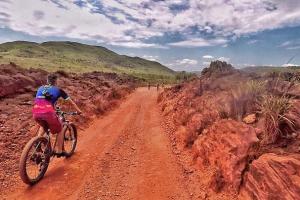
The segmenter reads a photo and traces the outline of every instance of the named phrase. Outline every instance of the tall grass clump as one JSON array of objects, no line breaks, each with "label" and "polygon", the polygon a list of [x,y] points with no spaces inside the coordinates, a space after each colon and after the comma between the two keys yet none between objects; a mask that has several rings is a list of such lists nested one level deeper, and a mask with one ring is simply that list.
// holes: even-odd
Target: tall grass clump
[{"label": "tall grass clump", "polygon": [[265,85],[265,81],[256,81],[252,80],[247,82],[245,82],[247,83],[238,87],[234,90],[231,90],[231,98],[229,104],[230,109],[228,116],[234,119],[241,121],[243,117],[245,114],[249,114],[257,111],[258,109],[258,105],[261,98],[266,91]]},{"label": "tall grass clump", "polygon": [[290,102],[291,98],[286,96],[278,96],[280,97],[273,95],[264,95],[260,104],[260,112],[264,118],[265,127],[264,134],[262,140],[263,144],[271,144],[276,142],[279,137],[283,134],[281,130],[280,129],[280,125],[284,123],[294,124],[293,123],[293,122],[289,120],[286,116],[287,113],[291,107],[291,103]]}]

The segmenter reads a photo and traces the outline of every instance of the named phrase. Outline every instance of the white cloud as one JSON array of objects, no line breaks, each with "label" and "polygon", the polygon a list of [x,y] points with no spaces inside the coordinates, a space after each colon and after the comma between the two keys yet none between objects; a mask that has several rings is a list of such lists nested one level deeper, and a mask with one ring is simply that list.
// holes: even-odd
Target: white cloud
[{"label": "white cloud", "polygon": [[300,40],[298,39],[291,41],[286,41],[280,44],[278,47],[280,47],[284,48],[288,50],[295,50],[300,49]]},{"label": "white cloud", "polygon": [[[61,8],[49,1],[25,0],[27,1],[19,0],[13,0],[8,6],[9,13],[12,13],[9,18],[10,22],[5,25],[9,26],[13,30],[25,32],[32,35],[51,36],[63,36],[71,38],[90,39],[121,40],[124,36],[124,31],[129,30],[129,27],[113,24],[106,16],[99,14],[93,14],[86,8],[80,8],[69,1],[63,1],[59,2],[68,9]],[[42,19],[37,19],[36,14],[35,14],[38,9],[40,13],[44,13]],[[104,27],[106,28],[99,28]]]},{"label": "white cloud", "polygon": [[246,63],[238,63],[234,64],[235,69],[236,68],[240,68],[238,69],[242,68],[249,67],[254,67],[257,65]]},{"label": "white cloud", "polygon": [[198,61],[194,59],[185,58],[183,59],[179,59],[172,63],[165,63],[165,65],[171,67],[176,70],[182,70],[183,67],[187,67],[197,69],[197,67]]},{"label": "white cloud", "polygon": [[216,60],[227,62],[231,61],[230,60],[230,58],[226,57],[220,57]]},{"label": "white cloud", "polygon": [[246,43],[249,45],[250,45],[254,44],[258,42],[258,40],[251,40]]},{"label": "white cloud", "polygon": [[204,66],[209,66],[211,62],[205,61],[202,63]]},{"label": "white cloud", "polygon": [[[184,47],[192,47],[221,46],[226,47],[228,42],[233,38],[261,31],[291,26],[296,26],[300,25],[300,0],[274,0],[270,1],[260,0],[172,0],[159,1],[139,0],[107,0],[95,1],[83,0],[85,7],[80,7],[74,4],[74,0],[6,0],[0,2],[0,27],[8,27],[16,31],[21,31],[32,35],[43,36],[58,36],[81,39],[98,40],[110,44],[136,48],[141,48],[145,47],[152,48],[163,47],[159,44],[149,44],[145,41],[152,37],[161,37],[167,33],[179,33],[184,40],[170,44],[171,46]],[[172,11],[171,7],[175,5],[185,5],[185,8],[176,12]],[[203,33],[208,34],[210,39],[203,38]]]},{"label": "white cloud", "polygon": [[289,50],[293,50],[300,49],[300,45],[296,45],[298,46],[292,46],[286,48]]},{"label": "white cloud", "polygon": [[278,46],[280,47],[286,47],[292,44],[292,42],[290,41],[287,41],[283,42],[283,43]]},{"label": "white cloud", "polygon": [[205,55],[204,54],[203,59],[214,59],[214,56],[210,55]]},{"label": "white cloud", "polygon": [[[95,8],[91,4],[87,2],[87,7],[80,8],[71,1],[57,1],[65,8],[58,7],[57,5],[50,1],[27,0],[26,2],[22,0],[15,0],[8,3],[6,3],[6,11],[9,13],[15,13],[12,15],[8,14],[6,22],[0,19],[0,25],[8,27],[16,31],[24,32],[31,35],[44,36],[58,36],[72,38],[91,40],[117,46],[121,46],[131,48],[168,48],[161,45],[157,44],[143,42],[140,38],[145,38],[163,34],[145,30],[142,26],[130,21],[123,24],[117,24],[103,14],[93,13],[90,11]],[[126,33],[136,29],[139,36],[131,36]],[[125,20],[125,16],[120,13],[116,13],[116,17]],[[0,6],[4,4],[3,2],[0,2]]]},{"label": "white cloud", "polygon": [[158,61],[159,57],[159,56],[145,55],[143,55],[142,58],[152,61]]},{"label": "white cloud", "polygon": [[198,61],[193,59],[189,59],[185,58],[187,59],[177,60],[176,62],[177,64],[182,65],[197,65],[198,63]]},{"label": "white cloud", "polygon": [[193,38],[195,39],[191,39],[183,41],[173,43],[169,43],[169,45],[173,46],[184,47],[201,47],[214,46],[222,44],[224,44],[228,41],[227,40],[223,38],[209,39],[197,38]]},{"label": "white cloud", "polygon": [[299,68],[300,65],[296,64],[292,64],[291,63],[282,65],[284,67],[289,67],[298,66]]},{"label": "white cloud", "polygon": [[228,47],[228,44],[225,44],[221,46],[224,48]]},{"label": "white cloud", "polygon": [[168,47],[166,47],[152,43],[145,43],[138,41],[129,42],[125,42],[121,41],[122,42],[113,42],[109,43],[110,45],[126,47],[131,48],[159,48],[164,49]]}]

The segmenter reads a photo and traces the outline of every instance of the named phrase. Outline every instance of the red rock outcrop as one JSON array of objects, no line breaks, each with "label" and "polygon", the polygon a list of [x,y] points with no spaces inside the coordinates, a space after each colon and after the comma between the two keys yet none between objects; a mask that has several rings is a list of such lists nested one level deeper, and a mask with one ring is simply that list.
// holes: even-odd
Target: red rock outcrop
[{"label": "red rock outcrop", "polygon": [[[172,126],[171,138],[177,148],[182,152],[189,153],[192,148],[197,167],[199,167],[206,185],[219,194],[240,192],[241,199],[300,199],[299,161],[300,143],[300,105],[299,96],[300,86],[292,81],[269,77],[265,75],[245,72],[233,69],[231,65],[221,62],[215,62],[208,68],[204,70],[200,78],[179,84],[164,91],[159,97],[158,101],[161,106],[163,114]],[[248,83],[254,83],[263,84],[263,94],[284,95],[294,97],[290,100],[291,106],[284,116],[288,119],[279,124],[281,135],[277,142],[266,145],[261,142],[265,134],[265,120],[259,111],[259,99],[254,99],[251,91],[260,90],[259,85],[250,85],[252,89],[241,87]]]},{"label": "red rock outcrop", "polygon": [[242,186],[240,195],[241,199],[268,200],[278,199],[279,200],[296,200],[300,199],[300,154],[277,155],[273,153],[268,153],[263,155],[256,160],[251,163],[249,170],[245,175],[244,182]]},{"label": "red rock outcrop", "polygon": [[211,62],[209,67],[202,70],[201,74],[207,76],[221,76],[231,74],[237,72],[237,71],[232,65],[222,61],[216,60]]},{"label": "red rock outcrop", "polygon": [[[254,144],[258,141],[254,128],[250,126],[244,124],[233,120],[220,120],[214,124],[209,128],[202,133],[195,142],[193,146],[194,157],[197,159],[198,166],[203,169],[209,166],[214,169],[220,174],[215,177],[223,177],[224,186],[234,190],[238,191],[242,178],[242,174],[246,167],[248,163],[248,156]],[[219,181],[213,180],[211,180],[217,182]]]},{"label": "red rock outcrop", "polygon": [[40,85],[43,81],[42,79],[46,76],[46,72],[45,71],[37,70],[26,70],[21,68],[17,66],[9,65],[1,65],[0,82],[1,87],[0,88],[0,98],[6,97],[17,93],[23,93],[27,92],[32,91],[34,90],[36,86]]}]

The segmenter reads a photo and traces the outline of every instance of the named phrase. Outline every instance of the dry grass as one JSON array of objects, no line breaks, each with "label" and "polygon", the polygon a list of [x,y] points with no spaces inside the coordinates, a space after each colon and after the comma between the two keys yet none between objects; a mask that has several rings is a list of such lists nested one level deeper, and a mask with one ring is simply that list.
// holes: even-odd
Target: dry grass
[{"label": "dry grass", "polygon": [[238,87],[234,90],[231,90],[231,97],[229,102],[229,106],[230,108],[228,113],[221,109],[220,112],[220,117],[223,118],[227,116],[234,119],[241,121],[243,117],[245,114],[249,114],[257,111],[258,109],[258,103],[260,100],[262,96],[266,91],[265,86],[265,82],[261,81],[256,81],[250,80],[252,81],[249,81],[244,85]]},{"label": "dry grass", "polygon": [[280,136],[282,136],[282,131],[280,130],[280,126],[282,123],[286,123],[293,124],[293,122],[289,120],[286,116],[287,113],[291,107],[290,98],[286,96],[280,96],[280,97],[273,95],[264,95],[260,105],[260,112],[264,118],[265,120],[265,128],[263,137],[262,142],[265,144],[270,144],[275,143]]}]

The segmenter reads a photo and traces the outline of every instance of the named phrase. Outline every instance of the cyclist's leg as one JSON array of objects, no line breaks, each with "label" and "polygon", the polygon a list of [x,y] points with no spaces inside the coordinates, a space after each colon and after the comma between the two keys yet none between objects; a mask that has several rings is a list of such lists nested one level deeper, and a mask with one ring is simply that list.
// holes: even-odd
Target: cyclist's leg
[{"label": "cyclist's leg", "polygon": [[61,153],[63,152],[63,146],[64,138],[64,134],[66,130],[67,127],[65,125],[59,133],[57,133],[56,146],[56,153],[60,154]]},{"label": "cyclist's leg", "polygon": [[33,114],[33,116],[34,120],[38,123],[39,127],[37,133],[38,136],[44,136],[45,132],[45,130],[49,129],[48,128],[48,125],[46,120],[44,114],[36,113],[38,114]]},{"label": "cyclist's leg", "polygon": [[44,127],[40,125],[38,131],[38,136],[44,136],[45,134],[45,128]]},{"label": "cyclist's leg", "polygon": [[62,124],[58,117],[55,113],[48,113],[47,118],[47,122],[49,126],[51,133],[56,134],[57,134],[56,139],[56,146],[54,148],[56,152],[57,153],[61,153],[63,149],[62,150],[64,136],[63,135]]}]

